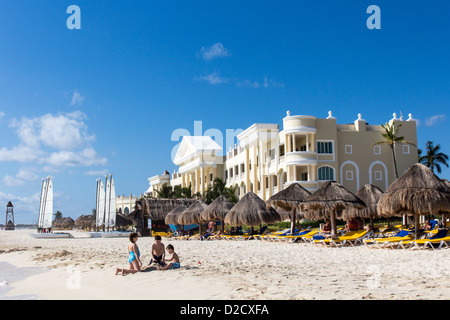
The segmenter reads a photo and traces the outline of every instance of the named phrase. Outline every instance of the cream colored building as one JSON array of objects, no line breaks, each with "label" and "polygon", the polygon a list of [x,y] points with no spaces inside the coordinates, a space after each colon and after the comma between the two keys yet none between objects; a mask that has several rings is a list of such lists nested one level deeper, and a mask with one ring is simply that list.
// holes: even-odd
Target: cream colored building
[{"label": "cream colored building", "polygon": [[[372,146],[375,142],[383,140],[381,135],[385,130],[379,125],[369,125],[360,114],[352,124],[338,124],[330,111],[328,117],[322,118],[306,115],[291,115],[289,111],[283,121],[281,132],[278,124],[265,124],[255,123],[237,136],[239,144],[222,155],[222,148],[208,136],[195,137],[183,137],[173,163],[179,167],[177,172],[149,178],[150,187],[146,194],[155,195],[155,191],[166,183],[172,186],[180,185],[184,187],[191,184],[193,193],[203,193],[216,177],[224,179],[227,186],[234,186],[239,197],[252,190],[264,200],[296,181],[312,192],[316,190],[326,181],[335,180],[351,191],[355,193],[359,187],[369,183],[378,186],[384,191],[395,179],[395,174],[391,149],[387,144]],[[399,176],[418,160],[417,148],[408,144],[397,145],[395,149]],[[396,114],[388,122],[402,125],[397,133],[417,145],[417,137],[416,122],[410,114],[408,120],[398,119]]]},{"label": "cream colored building", "polygon": [[145,196],[141,194],[139,198],[134,195],[131,194],[127,196],[123,195],[117,195],[115,200],[116,206],[116,212],[127,215],[128,214],[134,211],[136,201]]}]

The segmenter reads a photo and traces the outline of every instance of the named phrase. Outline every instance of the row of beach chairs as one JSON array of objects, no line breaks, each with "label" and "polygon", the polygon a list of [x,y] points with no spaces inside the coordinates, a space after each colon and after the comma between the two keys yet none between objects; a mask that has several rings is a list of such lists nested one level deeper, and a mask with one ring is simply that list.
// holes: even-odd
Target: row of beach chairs
[{"label": "row of beach chairs", "polygon": [[[319,228],[312,229],[296,230],[292,235],[289,229],[271,233],[265,232],[258,234],[253,234],[245,233],[242,235],[213,235],[204,240],[224,240],[229,241],[233,240],[242,241],[254,239],[256,240],[274,242],[300,242],[307,243],[319,246],[336,247],[363,245],[370,248],[409,249],[425,249],[429,248],[434,250],[449,246],[450,238],[450,234],[447,229],[437,229],[423,233],[427,236],[421,239],[414,239],[414,234],[411,229],[402,229],[401,225],[393,228],[385,228],[376,233],[365,230],[352,231],[344,233],[343,229],[338,230],[339,236],[332,238],[326,238],[320,235]],[[172,237],[172,239],[185,240],[201,240],[200,234],[189,236],[184,236]]]}]

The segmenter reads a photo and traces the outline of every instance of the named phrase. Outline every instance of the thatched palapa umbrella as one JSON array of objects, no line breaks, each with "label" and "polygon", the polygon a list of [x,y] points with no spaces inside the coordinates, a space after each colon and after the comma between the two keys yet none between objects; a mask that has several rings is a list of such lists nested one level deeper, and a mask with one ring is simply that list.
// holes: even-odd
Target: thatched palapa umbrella
[{"label": "thatched palapa umbrella", "polygon": [[233,208],[234,204],[222,195],[217,198],[210,204],[207,207],[201,214],[200,217],[203,221],[212,221],[221,220],[221,231],[224,232],[224,220],[228,212]]},{"label": "thatched palapa umbrella", "polygon": [[79,228],[86,229],[90,228],[95,227],[95,217],[92,215],[83,215],[78,218],[75,221],[74,225]]},{"label": "thatched palapa umbrella", "polygon": [[343,220],[348,220],[355,217],[363,218],[370,218],[370,225],[373,229],[373,220],[377,215],[377,204],[379,200],[383,193],[381,189],[378,187],[370,184],[366,184],[358,189],[356,196],[360,198],[366,205],[366,208],[361,209],[357,209],[353,207],[344,210],[342,216]]},{"label": "thatched palapa umbrella", "polygon": [[199,231],[201,235],[202,229],[202,222],[204,222],[200,217],[201,212],[206,209],[207,205],[203,202],[205,201],[198,199],[200,200],[197,200],[186,209],[180,214],[179,215],[177,220],[179,225],[199,224]]},{"label": "thatched palapa umbrella", "polygon": [[415,218],[415,232],[417,237],[419,226],[419,216],[433,214],[446,214],[450,213],[450,188],[440,179],[435,175],[431,169],[420,163],[417,163],[409,168],[408,171],[390,185],[378,202],[377,207],[378,212],[383,216],[388,217],[406,214]]},{"label": "thatched palapa umbrella", "polygon": [[271,197],[267,200],[267,204],[272,206],[273,205],[276,209],[280,208],[286,211],[290,211],[291,227],[291,233],[293,233],[295,228],[296,212],[299,208],[298,206],[311,194],[310,192],[297,183],[293,183],[285,189],[277,193]]},{"label": "thatched palapa umbrella", "polygon": [[353,207],[359,209],[366,207],[362,200],[335,181],[328,181],[321,186],[318,190],[307,198],[304,202],[300,204],[306,218],[314,220],[331,219],[332,235],[336,235],[337,232],[336,227],[336,218],[340,218],[340,215],[344,209]]},{"label": "thatched palapa umbrella", "polygon": [[167,225],[172,224],[176,225],[180,223],[178,223],[178,218],[180,214],[188,208],[186,205],[187,204],[182,203],[169,212],[166,216],[164,221]]},{"label": "thatched palapa umbrella", "polygon": [[241,199],[228,213],[225,218],[225,223],[230,224],[228,225],[236,226],[244,224],[252,227],[264,223],[268,224],[276,222],[281,220],[281,218],[277,211],[271,207],[268,208],[265,202],[254,193],[252,192],[247,192]]}]

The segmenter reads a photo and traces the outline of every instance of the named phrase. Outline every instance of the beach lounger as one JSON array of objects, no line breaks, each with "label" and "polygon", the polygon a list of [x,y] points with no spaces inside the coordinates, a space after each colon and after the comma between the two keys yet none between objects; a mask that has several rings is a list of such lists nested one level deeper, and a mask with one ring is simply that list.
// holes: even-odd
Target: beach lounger
[{"label": "beach lounger", "polygon": [[360,230],[356,231],[351,231],[335,239],[331,238],[319,240],[314,240],[313,243],[317,245],[318,244],[333,246],[337,247],[341,247],[346,246],[344,245],[348,243],[353,246],[355,246],[358,242],[363,245],[363,239],[365,239],[368,235],[368,231],[366,230]]},{"label": "beach lounger", "polygon": [[318,229],[313,229],[315,230],[312,230],[308,233],[301,237],[302,240],[307,243],[312,243],[313,239],[313,237],[317,235],[318,231]]},{"label": "beach lounger", "polygon": [[[313,231],[314,230],[307,229],[303,229],[305,230],[302,230],[293,234],[287,233],[289,234],[279,236],[275,236],[272,241],[285,242],[297,242],[298,240],[302,240],[302,237],[305,236]],[[315,229],[315,232],[319,231],[317,230],[319,229]]]},{"label": "beach lounger", "polygon": [[420,249],[425,250],[428,246],[435,251],[433,244],[439,244],[438,249],[439,250],[444,246],[449,247],[447,242],[450,241],[449,231],[446,229],[441,229],[433,236],[429,238],[415,240],[405,241],[400,241],[398,247],[405,249]]},{"label": "beach lounger", "polygon": [[391,237],[382,238],[366,239],[362,242],[369,247],[369,244],[371,248],[376,248],[374,247],[381,248],[388,247],[388,246],[393,249],[395,245],[402,241],[407,241],[412,240],[412,236],[409,231],[405,230],[403,230]]}]

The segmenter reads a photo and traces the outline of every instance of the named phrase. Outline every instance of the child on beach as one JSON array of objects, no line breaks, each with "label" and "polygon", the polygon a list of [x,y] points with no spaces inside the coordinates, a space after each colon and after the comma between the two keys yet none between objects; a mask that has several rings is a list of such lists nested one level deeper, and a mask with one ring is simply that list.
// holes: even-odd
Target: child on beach
[{"label": "child on beach", "polygon": [[164,245],[161,241],[161,236],[157,235],[155,237],[155,242],[153,243],[151,251],[152,257],[149,264],[150,265],[154,262],[161,266],[164,266],[165,256],[165,250]]},{"label": "child on beach", "polygon": [[170,243],[166,248],[170,256],[170,258],[167,258],[166,261],[170,261],[170,263],[169,263],[163,267],[159,267],[158,265],[158,270],[178,269],[180,268],[180,261],[178,255],[174,252],[174,248]]},{"label": "child on beach", "polygon": [[119,272],[123,275],[128,273],[132,273],[133,274],[140,271],[141,269],[142,263],[140,260],[140,254],[139,249],[136,243],[138,239],[138,234],[136,233],[130,233],[129,237],[130,243],[128,246],[129,258],[128,256],[129,267],[128,269],[124,269],[116,268],[115,273],[116,276]]}]

